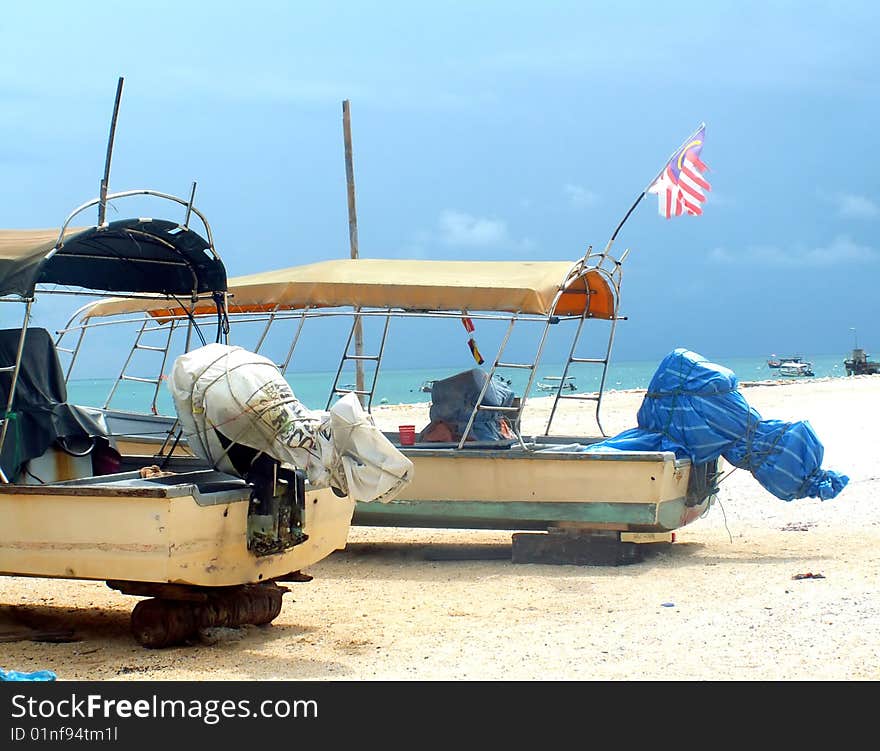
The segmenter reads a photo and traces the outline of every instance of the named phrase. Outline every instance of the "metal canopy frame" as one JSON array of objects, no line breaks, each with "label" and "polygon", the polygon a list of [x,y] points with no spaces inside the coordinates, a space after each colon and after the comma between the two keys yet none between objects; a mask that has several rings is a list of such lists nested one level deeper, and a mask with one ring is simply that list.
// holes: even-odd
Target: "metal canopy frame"
[{"label": "metal canopy frame", "polygon": [[[545,314],[489,311],[445,310],[415,310],[388,307],[380,308],[326,308],[309,306],[291,309],[279,303],[256,312],[235,312],[234,293],[231,297],[229,315],[230,330],[234,332],[237,321],[263,325],[257,336],[256,353],[265,345],[270,331],[285,321],[296,321],[284,359],[276,363],[282,374],[286,374],[307,320],[337,317],[352,318],[352,326],[340,359],[335,378],[329,389],[327,408],[331,404],[334,396],[355,391],[370,412],[393,319],[459,319],[505,321],[508,327],[487,371],[487,376],[458,447],[464,446],[479,411],[490,410],[507,414],[511,419],[511,428],[524,449],[529,450],[521,432],[522,413],[536,377],[551,326],[567,321],[574,322],[575,328],[562,375],[553,395],[554,399],[544,433],[548,436],[562,400],[587,400],[595,402],[595,419],[602,436],[606,435],[601,423],[601,404],[618,319],[623,320],[617,309],[622,278],[622,264],[628,250],[617,259],[607,252],[595,253],[590,246],[582,258],[573,264],[559,285],[549,312]],[[567,288],[577,280],[585,277],[587,271],[595,271],[603,277],[613,295],[614,314],[607,319],[610,325],[604,356],[589,358],[577,356],[578,344],[585,330],[584,324],[592,317],[588,303],[580,314],[557,315],[555,311]],[[156,327],[177,325],[186,317],[167,309],[158,317],[156,311],[120,313],[105,320],[90,316],[87,305],[73,318],[63,333],[79,330],[82,337],[86,329],[126,322],[146,321]],[[529,370],[528,382],[518,404],[507,407],[494,407],[481,404],[496,371],[507,368]],[[514,328],[525,324],[540,325],[535,354],[530,362],[519,363],[504,361],[503,354]],[[572,366],[577,364],[593,364],[602,368],[599,390],[594,394],[563,394],[563,386]],[[351,354],[350,349],[357,323],[380,318],[382,331],[378,354]],[[344,365],[349,360],[358,362],[371,361],[375,368],[369,388],[344,388],[340,383]],[[203,309],[198,309],[189,317],[197,319],[206,315]]]},{"label": "metal canopy frame", "polygon": [[[10,415],[14,403],[22,356],[33,304],[37,295],[80,295],[92,297],[127,297],[133,299],[173,299],[180,302],[175,296],[156,294],[132,293],[127,295],[89,287],[91,282],[85,274],[82,279],[70,280],[81,290],[57,289],[49,285],[37,284],[32,295],[13,295],[2,298],[6,302],[19,302],[25,306],[15,363],[9,366],[0,367],[0,376],[11,375],[11,385],[3,414],[0,418],[0,451],[6,441]],[[132,190],[103,195],[80,205],[69,214],[61,227],[55,247],[48,251],[44,259],[45,264],[64,246],[66,233],[73,220],[84,211],[95,206],[104,207],[108,201],[138,196],[150,196],[176,203],[184,207],[186,211],[184,223],[177,226],[190,232],[189,223],[193,214],[199,217],[205,229],[207,246],[204,250],[222,267],[222,261],[215,249],[210,225],[204,215],[193,205],[195,190],[195,182],[188,201],[170,194],[147,189]],[[224,281],[224,289],[200,294],[197,282],[190,294],[190,311],[201,301],[210,298],[224,318],[227,308],[228,297]],[[58,333],[55,348],[72,356],[66,374],[68,378],[79,353],[85,329],[79,329],[79,337],[72,348],[59,347],[64,336],[74,330],[69,325]],[[186,316],[188,341],[196,321],[195,316]],[[95,303],[90,303],[81,307],[73,316],[80,315]],[[9,483],[9,479],[0,467],[0,482]],[[155,412],[156,400],[154,396],[153,407]]]},{"label": "metal canopy frame", "polygon": [[[137,293],[188,296],[226,288],[226,274],[222,262],[214,247],[213,237],[207,220],[188,202],[169,194],[142,189],[107,195],[108,201],[140,196],[147,196],[178,203],[187,209],[187,218],[184,223],[154,218],[130,218],[88,227],[72,227],[72,222],[83,212],[99,203],[97,198],[78,207],[65,219],[53,244],[50,231],[4,231],[3,286],[0,298],[12,302],[35,298],[37,291],[53,290],[52,285],[83,288],[104,294],[126,295]],[[189,218],[195,210],[201,219],[206,237],[189,227]]]}]

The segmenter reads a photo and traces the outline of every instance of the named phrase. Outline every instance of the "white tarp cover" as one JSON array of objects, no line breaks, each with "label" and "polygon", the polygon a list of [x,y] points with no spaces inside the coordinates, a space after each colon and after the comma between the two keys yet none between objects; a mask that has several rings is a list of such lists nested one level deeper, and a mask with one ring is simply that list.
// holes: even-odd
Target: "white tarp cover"
[{"label": "white tarp cover", "polygon": [[218,432],[229,442],[245,446],[273,457],[283,465],[304,470],[309,484],[316,488],[333,487],[357,501],[391,501],[412,478],[413,464],[378,429],[353,393],[346,394],[326,411],[310,410],[297,400],[291,387],[272,360],[239,347],[213,343],[180,356],[175,360],[168,383],[185,437],[193,450],[219,470],[239,474],[226,453]]}]

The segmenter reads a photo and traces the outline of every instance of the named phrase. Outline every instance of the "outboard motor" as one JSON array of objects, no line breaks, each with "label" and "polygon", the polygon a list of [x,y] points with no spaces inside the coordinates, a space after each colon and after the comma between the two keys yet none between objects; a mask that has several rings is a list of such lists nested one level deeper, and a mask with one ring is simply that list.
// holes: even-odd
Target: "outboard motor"
[{"label": "outboard motor", "polygon": [[244,478],[253,488],[251,520],[256,531],[301,529],[306,485],[314,489],[331,487],[337,496],[364,502],[386,502],[394,498],[411,479],[414,465],[380,432],[353,392],[345,395],[326,411],[308,410],[297,398],[275,363],[264,357],[235,346],[212,343],[180,356],[174,362],[169,385],[185,439],[194,452],[218,470]]}]

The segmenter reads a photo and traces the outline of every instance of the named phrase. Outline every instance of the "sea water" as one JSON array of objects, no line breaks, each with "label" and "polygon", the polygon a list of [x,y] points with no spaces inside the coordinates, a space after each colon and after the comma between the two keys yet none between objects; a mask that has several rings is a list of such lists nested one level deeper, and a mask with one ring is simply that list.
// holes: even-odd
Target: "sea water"
[{"label": "sea water", "polygon": [[[435,367],[421,369],[381,370],[373,392],[372,405],[391,404],[425,403],[431,400],[430,392],[422,389],[426,383],[448,377],[462,371],[461,367]],[[158,414],[174,414],[173,402],[166,384],[162,382],[158,386],[134,381],[118,382],[109,407],[136,412],[150,412],[154,401]],[[299,401],[311,409],[326,409],[331,401],[331,392],[336,374],[336,370],[321,372],[300,372],[287,375],[287,379]],[[646,389],[660,361],[641,361],[619,362],[611,360],[605,380],[604,391]],[[805,381],[810,377],[786,378],[779,374],[779,370],[768,367],[766,358],[714,358],[713,362],[733,370],[741,383],[768,380]],[[103,407],[115,383],[114,379],[71,380],[68,386],[68,401],[77,405]],[[573,364],[568,373],[573,377],[577,393],[596,393],[601,385],[601,366],[586,364]],[[847,377],[843,358],[838,355],[804,356],[804,360],[812,363],[815,378],[832,377]],[[544,377],[562,375],[563,364],[545,364],[537,369],[530,397],[554,395],[537,388],[537,383]],[[528,371],[500,369],[496,372],[510,382],[510,386],[517,395],[522,395],[528,380]],[[365,389],[370,390],[372,370],[365,368]],[[340,379],[339,388],[353,388],[352,378]]]}]

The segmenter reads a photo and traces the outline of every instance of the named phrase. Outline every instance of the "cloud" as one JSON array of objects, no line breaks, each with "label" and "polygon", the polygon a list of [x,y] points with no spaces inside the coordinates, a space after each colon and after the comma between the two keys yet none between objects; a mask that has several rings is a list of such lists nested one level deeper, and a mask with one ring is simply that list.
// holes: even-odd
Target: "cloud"
[{"label": "cloud", "polygon": [[839,194],[833,197],[838,206],[839,213],[842,217],[855,218],[873,218],[880,215],[880,207],[871,198],[864,196],[849,194]]},{"label": "cloud", "polygon": [[825,267],[843,263],[858,264],[870,264],[880,260],[880,255],[875,249],[856,243],[846,236],[837,236],[828,246],[806,249],[785,250],[775,246],[754,246],[741,251],[733,252],[723,248],[715,248],[709,252],[709,259],[714,263],[725,264],[758,263],[769,266],[795,268],[802,267]]},{"label": "cloud", "polygon": [[506,222],[502,220],[476,216],[457,210],[448,209],[441,212],[437,223],[431,231],[419,230],[413,234],[412,240],[403,247],[404,256],[412,258],[436,258],[443,254],[439,247],[455,248],[482,249],[481,257],[487,260],[497,257],[507,258],[511,256],[531,256],[540,249],[536,242],[528,237],[516,238],[512,237]]},{"label": "cloud", "polygon": [[595,205],[598,200],[598,196],[593,192],[581,186],[572,184],[567,184],[563,186],[563,191],[567,197],[570,205],[576,208],[586,208]]},{"label": "cloud", "polygon": [[445,210],[440,217],[440,227],[441,239],[444,244],[455,246],[478,247],[490,247],[510,242],[506,223],[500,220],[476,217],[466,213],[452,210]]}]

